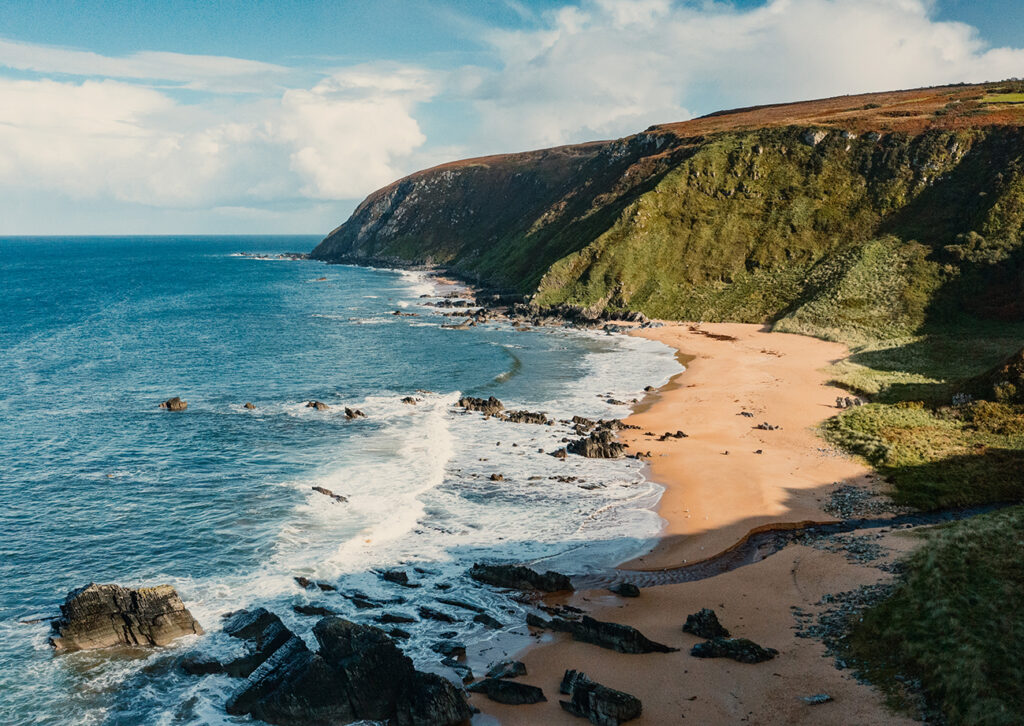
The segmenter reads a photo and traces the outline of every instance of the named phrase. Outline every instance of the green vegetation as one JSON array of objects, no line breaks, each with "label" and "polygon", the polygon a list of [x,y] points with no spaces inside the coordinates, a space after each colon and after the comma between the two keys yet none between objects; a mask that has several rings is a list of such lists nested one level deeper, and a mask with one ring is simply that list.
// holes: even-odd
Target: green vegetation
[{"label": "green vegetation", "polygon": [[864,665],[867,675],[876,683],[883,684],[897,705],[908,705],[895,676],[918,680],[934,716],[952,726],[1009,726],[1019,724],[1024,708],[1024,658],[1020,657],[1024,627],[1024,609],[1018,606],[1024,597],[1024,507],[1016,507],[928,530],[925,544],[908,559],[906,576],[898,583],[892,596],[867,611],[854,627],[850,639],[851,656]]},{"label": "green vegetation", "polygon": [[1024,93],[1004,93],[1000,94],[991,94],[982,98],[982,103],[1008,103],[1013,104],[1024,103]]}]

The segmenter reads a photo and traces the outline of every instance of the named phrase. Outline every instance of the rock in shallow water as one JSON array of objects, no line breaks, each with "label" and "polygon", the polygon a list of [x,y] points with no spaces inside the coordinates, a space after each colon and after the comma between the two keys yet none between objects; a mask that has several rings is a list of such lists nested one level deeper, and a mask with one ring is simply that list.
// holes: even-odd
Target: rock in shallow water
[{"label": "rock in shallow water", "polygon": [[101,648],[119,645],[136,646],[163,646],[181,636],[203,633],[203,629],[186,608],[174,588],[168,585],[135,589],[124,588],[114,584],[92,584],[70,592],[61,608],[61,617],[51,623],[54,633],[49,641],[58,652]]},{"label": "rock in shallow water", "polygon": [[312,628],[320,650],[312,653],[299,638],[290,640],[249,676],[248,680],[228,701],[227,712],[234,715],[249,715],[269,723],[285,726],[305,726],[309,724],[346,724],[360,720],[386,721],[397,726],[453,726],[469,718],[471,711],[463,693],[445,679],[437,675],[416,671],[412,663],[383,631],[373,627],[360,625],[335,617],[327,617]]},{"label": "rock in shallow water", "polygon": [[469,576],[474,580],[497,587],[525,590],[540,590],[546,592],[553,592],[566,590],[571,591],[573,587],[568,576],[552,571],[548,571],[542,574],[526,567],[513,565],[488,565],[477,563],[469,570]]},{"label": "rock in shallow water", "polygon": [[568,452],[588,458],[621,458],[625,455],[626,447],[614,440],[614,433],[609,429],[602,428],[592,433],[588,436],[568,443],[566,448]]},{"label": "rock in shallow water", "polygon": [[573,670],[566,670],[561,683],[560,692],[570,696],[570,701],[560,701],[561,707],[570,714],[587,719],[596,726],[615,726],[641,716],[642,705],[639,699],[627,693],[606,687],[591,680],[583,673]]},{"label": "rock in shallow water", "polygon": [[187,409],[187,402],[178,397],[174,397],[159,404],[159,408],[171,411],[183,411]]}]

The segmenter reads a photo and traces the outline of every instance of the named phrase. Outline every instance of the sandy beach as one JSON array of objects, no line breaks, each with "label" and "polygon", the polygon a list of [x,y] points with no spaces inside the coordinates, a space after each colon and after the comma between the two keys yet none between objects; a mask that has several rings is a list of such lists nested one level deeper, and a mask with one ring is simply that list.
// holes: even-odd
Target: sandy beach
[{"label": "sandy beach", "polygon": [[[474,705],[503,724],[581,724],[558,706],[558,686],[565,669],[581,670],[600,683],[640,697],[645,713],[635,724],[911,724],[885,709],[881,694],[834,667],[819,641],[796,637],[794,607],[814,612],[822,596],[890,578],[875,566],[851,562],[842,553],[794,545],[761,561],[703,581],[644,588],[637,599],[622,598],[605,591],[578,591],[565,601],[599,619],[632,625],[654,640],[680,649],[670,654],[627,655],[570,640],[564,634],[534,633],[538,643],[519,655],[529,669],[522,681],[544,688],[548,703],[508,708],[474,695]],[[807,337],[766,332],[761,326],[737,324],[670,325],[635,332],[675,347],[688,369],[638,405],[627,421],[641,428],[623,432],[622,439],[634,451],[651,453],[649,476],[667,487],[658,509],[666,524],[652,552],[622,566],[627,569],[656,570],[706,558],[732,546],[752,530],[766,525],[834,520],[821,508],[837,483],[866,483],[872,475],[865,466],[829,448],[814,428],[835,413],[835,398],[847,393],[828,384],[827,366],[848,354],[844,346]],[[707,606],[714,609],[734,637],[747,637],[780,653],[768,663],[746,665],[723,659],[703,660],[688,655],[698,639],[680,630],[687,615]],[[913,538],[883,529],[872,536],[895,557],[913,546]],[[831,702],[810,706],[800,697],[829,693]],[[661,434],[680,430],[688,436],[657,441]]]}]

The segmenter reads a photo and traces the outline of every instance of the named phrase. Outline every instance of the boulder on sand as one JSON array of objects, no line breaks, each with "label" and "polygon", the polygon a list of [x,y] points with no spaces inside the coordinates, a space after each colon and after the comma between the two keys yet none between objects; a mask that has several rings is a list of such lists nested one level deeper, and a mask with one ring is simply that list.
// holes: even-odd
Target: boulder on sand
[{"label": "boulder on sand", "polygon": [[729,658],[738,662],[752,664],[764,662],[773,659],[778,653],[777,649],[765,648],[745,638],[724,638],[718,637],[695,645],[691,650],[691,655],[700,658]]},{"label": "boulder on sand", "polygon": [[297,638],[281,648],[250,676],[240,689],[230,697],[226,709],[232,715],[250,715],[259,720],[284,726],[306,726],[310,724],[345,724],[362,720],[386,722],[399,726],[454,726],[468,719],[472,713],[463,693],[447,680],[435,674],[419,672],[386,633],[374,627],[359,625],[334,616],[320,620],[312,630],[320,649],[313,653]]},{"label": "boulder on sand", "polygon": [[65,652],[116,646],[163,646],[181,636],[203,633],[203,629],[186,608],[174,588],[168,585],[135,589],[129,589],[113,584],[91,584],[68,593],[64,604],[60,606],[61,617],[52,622],[53,634],[49,640],[56,650]]},{"label": "boulder on sand", "polygon": [[572,591],[573,587],[568,576],[552,571],[548,571],[542,574],[526,567],[513,565],[488,565],[477,563],[469,570],[469,576],[474,580],[497,587],[524,590],[538,590],[546,592],[553,592],[566,590]]},{"label": "boulder on sand", "polygon": [[159,404],[159,408],[171,411],[183,411],[187,409],[187,402],[176,396],[165,401]]},{"label": "boulder on sand", "polygon": [[678,649],[650,640],[632,626],[596,620],[588,616],[575,620],[554,617],[548,621],[531,613],[526,616],[528,626],[569,633],[574,640],[589,643],[623,653],[636,654],[659,652],[674,652]]},{"label": "boulder on sand", "polygon": [[566,670],[560,686],[560,692],[570,696],[570,701],[560,701],[561,707],[570,714],[587,719],[596,726],[618,726],[622,723],[640,717],[642,710],[642,705],[639,699],[627,693],[606,687],[591,680],[583,673],[573,670]]},{"label": "boulder on sand", "polygon": [[487,678],[468,687],[467,691],[475,693],[483,693],[491,700],[508,705],[519,705],[543,702],[547,700],[541,688],[515,681],[493,678]]},{"label": "boulder on sand", "polygon": [[704,639],[723,638],[728,638],[730,634],[726,628],[721,625],[714,610],[708,608],[704,608],[694,614],[688,615],[685,623],[682,627],[683,632],[689,633]]}]

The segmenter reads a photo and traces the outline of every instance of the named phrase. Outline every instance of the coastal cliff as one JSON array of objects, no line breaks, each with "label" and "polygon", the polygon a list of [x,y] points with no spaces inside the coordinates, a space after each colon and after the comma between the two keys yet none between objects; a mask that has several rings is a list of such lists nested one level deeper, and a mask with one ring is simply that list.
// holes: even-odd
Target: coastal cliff
[{"label": "coastal cliff", "polygon": [[847,338],[899,334],[918,328],[935,308],[959,307],[981,317],[1018,320],[1023,314],[1021,236],[1024,219],[1024,104],[1018,103],[1019,82],[881,93],[723,112],[687,122],[657,126],[623,139],[455,162],[416,173],[373,193],[311,253],[324,261],[439,267],[492,288],[517,292],[544,306],[568,303],[596,309],[638,310],[652,317],[774,323],[794,333],[825,322]]}]

